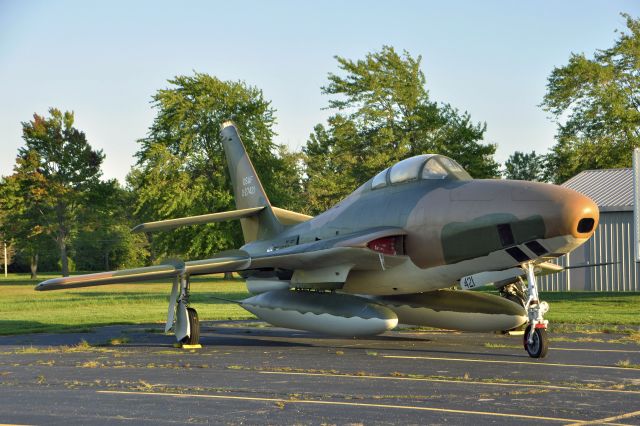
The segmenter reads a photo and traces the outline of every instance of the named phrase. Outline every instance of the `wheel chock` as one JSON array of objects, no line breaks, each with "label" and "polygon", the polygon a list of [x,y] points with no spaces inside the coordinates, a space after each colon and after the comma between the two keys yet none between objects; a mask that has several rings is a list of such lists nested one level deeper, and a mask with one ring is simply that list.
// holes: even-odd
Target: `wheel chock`
[{"label": "wheel chock", "polygon": [[175,343],[173,346],[173,347],[187,350],[192,349],[201,349],[203,345],[199,344],[191,345],[187,344]]}]

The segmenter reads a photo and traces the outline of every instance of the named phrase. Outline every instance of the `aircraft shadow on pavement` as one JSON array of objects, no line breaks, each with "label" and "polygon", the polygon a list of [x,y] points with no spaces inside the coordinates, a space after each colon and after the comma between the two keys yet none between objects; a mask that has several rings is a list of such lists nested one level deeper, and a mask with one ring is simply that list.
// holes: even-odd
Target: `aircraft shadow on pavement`
[{"label": "aircraft shadow on pavement", "polygon": [[206,347],[229,346],[271,347],[313,347],[317,345],[305,343],[289,341],[274,340],[270,340],[251,338],[256,336],[249,336],[246,338],[230,336],[226,336],[222,337],[218,336],[213,337],[202,335],[200,341],[201,344]]},{"label": "aircraft shadow on pavement", "polygon": [[[302,331],[267,327],[246,326],[257,321],[243,321],[236,326],[220,326],[221,323],[230,324],[225,321],[208,323],[203,323],[201,344],[206,347],[226,346],[265,347],[310,347],[329,346],[333,348],[354,348],[371,351],[384,351],[390,353],[438,354],[446,355],[512,358],[523,358],[520,354],[499,353],[494,351],[450,350],[425,347],[416,348],[401,345],[407,343],[442,345],[437,338],[394,336],[373,336],[366,338],[346,338]],[[117,338],[125,335],[129,336],[130,342],[122,346],[137,347],[163,347],[175,343],[174,337],[162,334],[163,328],[155,324],[116,325],[88,324],[73,328],[63,325],[20,320],[0,320],[0,327],[4,329],[20,329],[23,334],[0,335],[0,346],[30,345],[35,346],[52,346],[77,344],[85,340],[92,344],[102,344],[110,338]],[[159,332],[150,332],[151,327]],[[358,344],[355,348],[351,343]],[[52,331],[53,327],[59,330]]]},{"label": "aircraft shadow on pavement", "polygon": [[[432,339],[390,336],[373,336],[366,338],[356,338],[350,339],[342,337],[328,336],[315,333],[277,328],[273,329],[267,328],[248,328],[238,327],[212,328],[208,330],[204,328],[201,342],[210,346],[227,345],[224,340],[228,339],[235,342],[230,345],[255,346],[292,346],[313,347],[322,346],[325,342],[333,342],[328,345],[337,349],[342,348],[355,348],[345,343],[350,342],[363,343],[357,349],[372,351],[383,351],[391,353],[437,354],[446,355],[512,358],[523,358],[522,354],[499,353],[494,351],[454,350],[449,350],[430,348],[400,347],[396,344],[407,343],[428,343],[439,344],[438,339]],[[244,336],[235,338],[230,336],[235,334]],[[273,338],[290,340],[268,340]],[[216,336],[206,334],[215,332]]]}]

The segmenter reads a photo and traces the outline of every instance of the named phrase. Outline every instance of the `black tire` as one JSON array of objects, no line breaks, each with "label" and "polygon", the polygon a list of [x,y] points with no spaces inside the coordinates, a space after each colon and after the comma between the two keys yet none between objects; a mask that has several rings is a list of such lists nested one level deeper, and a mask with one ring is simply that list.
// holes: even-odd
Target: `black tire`
[{"label": "black tire", "polygon": [[190,328],[190,334],[188,337],[184,337],[180,342],[186,345],[196,345],[199,343],[200,331],[199,321],[198,317],[197,312],[194,308],[187,308],[188,317]]},{"label": "black tire", "polygon": [[540,328],[536,328],[533,337],[533,341],[530,345],[528,342],[528,339],[531,328],[530,324],[526,329],[523,337],[523,341],[524,347],[530,357],[535,358],[544,358],[547,354],[549,347],[549,342],[547,334],[546,329]]}]

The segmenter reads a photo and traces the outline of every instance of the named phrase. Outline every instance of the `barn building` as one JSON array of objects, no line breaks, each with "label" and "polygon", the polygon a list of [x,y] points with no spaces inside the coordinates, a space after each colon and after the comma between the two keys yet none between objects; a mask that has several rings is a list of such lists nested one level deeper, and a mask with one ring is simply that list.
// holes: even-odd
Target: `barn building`
[{"label": "barn building", "polygon": [[616,264],[569,269],[559,273],[539,278],[540,288],[544,291],[640,291],[639,279],[640,275],[639,264],[635,262],[634,243],[635,236],[634,223],[634,202],[633,169],[621,169],[591,170],[581,172],[561,185],[573,189],[593,199],[600,209],[599,225],[591,239],[571,253],[558,259],[558,263],[568,267],[613,262],[620,262]]}]

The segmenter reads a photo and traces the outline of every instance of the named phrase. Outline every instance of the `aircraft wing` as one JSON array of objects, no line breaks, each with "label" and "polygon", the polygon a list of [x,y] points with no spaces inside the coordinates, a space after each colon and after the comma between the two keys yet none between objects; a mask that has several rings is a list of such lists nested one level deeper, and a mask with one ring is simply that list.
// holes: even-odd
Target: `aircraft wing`
[{"label": "aircraft wing", "polygon": [[175,277],[181,275],[198,275],[240,271],[253,269],[274,268],[294,270],[303,269],[315,269],[340,264],[349,264],[353,270],[378,270],[391,268],[407,261],[408,257],[400,254],[395,255],[385,254],[371,249],[368,245],[373,241],[404,236],[406,232],[400,228],[384,227],[307,243],[270,251],[259,255],[251,256],[246,251],[236,250],[222,252],[212,258],[185,262],[174,262],[153,266],[50,279],[37,285],[35,289],[40,291],[97,286],[111,284],[143,282]]},{"label": "aircraft wing", "polygon": [[56,278],[45,281],[36,286],[36,290],[42,291],[51,290],[97,286],[111,284],[142,282],[175,277],[182,274],[195,275],[230,272],[246,269],[250,262],[248,253],[239,250],[222,252],[213,258],[186,262],[175,262],[153,266],[83,275]]},{"label": "aircraft wing", "polygon": [[[460,286],[464,289],[470,289],[490,284],[494,284],[494,286],[499,288],[507,284],[514,282],[519,278],[526,279],[526,271],[520,267],[515,267],[510,269],[495,271],[486,271],[467,276],[460,279]],[[535,276],[543,276],[564,271],[566,268],[560,265],[550,262],[540,262],[535,265]]]},{"label": "aircraft wing", "polygon": [[[510,269],[495,271],[487,271],[460,278],[460,285],[462,289],[470,289],[490,284],[494,284],[494,286],[499,288],[507,284],[514,282],[520,277],[526,280],[526,271],[520,267],[515,267]],[[620,262],[608,262],[570,266],[563,266],[552,262],[546,261],[535,264],[535,276],[544,276],[561,272],[573,269],[593,267],[618,264]]]}]

